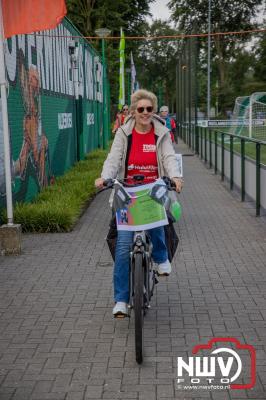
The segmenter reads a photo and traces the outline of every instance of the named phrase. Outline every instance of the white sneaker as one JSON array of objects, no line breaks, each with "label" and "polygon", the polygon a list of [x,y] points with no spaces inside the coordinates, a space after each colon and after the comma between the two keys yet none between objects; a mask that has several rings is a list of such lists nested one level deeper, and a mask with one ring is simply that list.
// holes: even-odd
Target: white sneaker
[{"label": "white sneaker", "polygon": [[168,259],[165,262],[157,264],[155,264],[155,271],[159,274],[157,275],[164,276],[168,276],[171,272],[171,264]]},{"label": "white sneaker", "polygon": [[114,307],[113,310],[113,314],[115,318],[123,318],[128,315],[128,308],[127,303],[123,302],[117,302]]}]

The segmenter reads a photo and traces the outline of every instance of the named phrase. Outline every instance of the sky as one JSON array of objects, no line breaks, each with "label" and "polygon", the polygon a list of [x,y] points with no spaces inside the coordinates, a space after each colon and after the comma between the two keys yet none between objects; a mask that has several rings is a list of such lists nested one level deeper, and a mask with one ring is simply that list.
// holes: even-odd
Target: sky
[{"label": "sky", "polygon": [[[152,14],[152,18],[155,19],[160,19],[165,20],[169,19],[170,15],[170,11],[167,6],[167,2],[168,4],[169,0],[156,0],[156,1],[150,4],[150,10]],[[150,21],[150,17],[148,20]]]},{"label": "sky", "polygon": [[[168,20],[170,16],[170,11],[167,6],[168,1],[170,0],[156,0],[156,1],[150,4],[150,10],[152,14],[152,19],[157,19]],[[261,12],[257,15],[256,19],[259,24],[261,24],[263,20],[263,14],[265,19],[265,15],[263,12],[263,5],[261,8]],[[148,18],[148,21],[151,22],[151,18]]]}]

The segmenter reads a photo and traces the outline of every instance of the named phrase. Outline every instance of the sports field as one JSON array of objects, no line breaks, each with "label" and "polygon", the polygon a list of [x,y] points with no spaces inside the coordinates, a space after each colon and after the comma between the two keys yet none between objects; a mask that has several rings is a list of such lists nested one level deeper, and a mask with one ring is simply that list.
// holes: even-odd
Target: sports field
[{"label": "sports field", "polygon": [[[264,141],[265,145],[261,145],[261,163],[265,165],[266,165],[266,146],[265,127],[263,127],[263,133],[262,131],[257,133],[256,138],[254,137],[252,138],[257,140]],[[252,159],[256,160],[256,143],[252,142],[246,141],[245,148],[245,152],[246,156],[251,158]],[[241,150],[241,145],[240,140],[242,136],[247,137],[248,137],[249,133],[248,131],[248,127],[242,127],[242,129],[241,136],[238,137],[240,138],[234,138],[234,145],[233,147],[235,152],[240,154]],[[217,133],[218,131],[218,142],[221,142],[221,137],[220,133],[231,133],[232,129],[233,128],[227,127],[219,127],[218,129],[216,128],[210,128],[213,134],[215,130]],[[229,135],[227,136],[226,134],[225,139],[225,147],[229,148]],[[212,134],[212,141],[214,141],[214,138]],[[261,138],[263,135],[264,139]],[[258,130],[258,127],[255,129]]]}]

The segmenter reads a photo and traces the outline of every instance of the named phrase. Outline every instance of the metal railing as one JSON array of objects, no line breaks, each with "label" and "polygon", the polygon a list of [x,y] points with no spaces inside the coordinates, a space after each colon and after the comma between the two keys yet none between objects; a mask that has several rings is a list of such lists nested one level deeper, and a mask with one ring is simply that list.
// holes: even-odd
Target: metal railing
[{"label": "metal railing", "polygon": [[[257,140],[247,137],[237,135],[224,131],[210,129],[206,127],[195,126],[191,129],[188,129],[188,123],[179,125],[179,135],[185,143],[191,147],[208,166],[214,169],[214,173],[218,174],[218,148],[220,148],[221,166],[220,170],[221,180],[225,181],[225,150],[229,151],[229,180],[230,190],[234,190],[234,155],[236,154],[240,155],[241,171],[240,185],[241,201],[244,202],[246,197],[245,170],[246,170],[245,161],[248,157],[246,155],[246,142],[250,142],[254,144],[256,148],[255,155],[255,182],[256,187],[255,192],[255,196],[256,216],[260,216],[261,210],[261,150],[262,146],[266,146],[266,141]],[[240,153],[234,150],[234,139],[240,140]],[[225,140],[225,139],[227,136],[229,139],[228,145]],[[213,153],[213,143],[214,145],[214,156]]]}]

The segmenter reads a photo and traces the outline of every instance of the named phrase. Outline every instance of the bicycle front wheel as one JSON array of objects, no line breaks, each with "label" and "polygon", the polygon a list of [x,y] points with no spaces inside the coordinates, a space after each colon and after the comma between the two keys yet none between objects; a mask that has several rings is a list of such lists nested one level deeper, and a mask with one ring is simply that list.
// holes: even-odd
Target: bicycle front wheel
[{"label": "bicycle front wheel", "polygon": [[134,259],[134,304],[135,326],[135,346],[136,360],[138,364],[142,363],[143,359],[143,336],[144,302],[143,296],[144,284],[144,276],[143,259],[143,255],[140,253],[136,253]]}]

